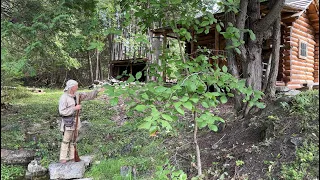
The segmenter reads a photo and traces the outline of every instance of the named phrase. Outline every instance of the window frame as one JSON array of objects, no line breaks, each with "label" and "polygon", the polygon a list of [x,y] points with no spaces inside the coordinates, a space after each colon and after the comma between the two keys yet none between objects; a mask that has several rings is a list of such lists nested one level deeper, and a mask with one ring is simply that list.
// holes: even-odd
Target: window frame
[{"label": "window frame", "polygon": [[[308,43],[306,41],[300,40],[299,41],[299,49],[298,47],[299,54],[299,58],[303,59],[307,59],[308,53]],[[304,54],[303,56],[301,52],[302,48],[302,44],[305,44],[305,55],[306,53],[305,57]]]}]

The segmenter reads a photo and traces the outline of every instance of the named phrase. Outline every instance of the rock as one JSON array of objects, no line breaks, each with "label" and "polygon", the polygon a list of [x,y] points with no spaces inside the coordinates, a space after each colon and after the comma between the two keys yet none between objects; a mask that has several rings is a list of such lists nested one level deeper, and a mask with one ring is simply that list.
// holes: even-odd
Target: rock
[{"label": "rock", "polygon": [[87,167],[92,164],[93,158],[93,156],[89,155],[87,156],[80,156],[80,159],[85,162],[85,167]]},{"label": "rock", "polygon": [[276,86],[276,92],[286,92],[291,91],[289,90],[291,89],[286,86]]},{"label": "rock", "polygon": [[120,169],[120,175],[123,177],[128,177],[132,179],[136,179],[136,175],[137,173],[135,168],[130,166],[122,166]]},{"label": "rock", "polygon": [[301,91],[297,90],[291,90],[289,91],[284,93],[284,95],[290,96],[294,96],[299,94]]},{"label": "rock", "polygon": [[1,149],[1,163],[7,164],[18,165],[26,165],[30,163],[34,158],[35,156],[35,152],[31,150],[23,150],[25,149],[17,150],[13,150]]},{"label": "rock", "polygon": [[37,177],[47,176],[47,169],[41,166],[39,161],[38,160],[34,160],[32,161],[28,164],[26,173],[25,178],[28,179],[35,179]]},{"label": "rock", "polygon": [[60,163],[52,163],[49,165],[49,169],[50,179],[70,179],[81,178],[84,176],[85,168],[85,162],[83,161],[79,161],[81,162],[68,162],[64,164]]},{"label": "rock", "polygon": [[19,128],[19,126],[15,125],[7,125],[3,127],[2,126],[1,131],[10,131],[14,129]]},{"label": "rock", "polygon": [[303,138],[301,137],[291,137],[290,142],[292,143],[297,147],[301,146],[303,143]]}]

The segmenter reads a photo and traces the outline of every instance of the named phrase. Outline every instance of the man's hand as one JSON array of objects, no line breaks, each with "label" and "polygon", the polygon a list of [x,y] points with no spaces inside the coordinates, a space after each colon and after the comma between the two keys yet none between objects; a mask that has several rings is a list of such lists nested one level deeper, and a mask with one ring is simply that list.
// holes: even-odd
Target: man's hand
[{"label": "man's hand", "polygon": [[74,108],[74,110],[80,110],[81,109],[81,105],[76,105]]}]

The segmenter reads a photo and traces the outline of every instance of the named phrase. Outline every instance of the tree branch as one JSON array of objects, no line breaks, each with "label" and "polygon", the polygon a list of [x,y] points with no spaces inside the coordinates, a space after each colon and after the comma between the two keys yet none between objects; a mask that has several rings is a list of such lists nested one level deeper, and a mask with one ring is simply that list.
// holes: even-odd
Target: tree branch
[{"label": "tree branch", "polygon": [[255,34],[258,34],[265,31],[267,26],[269,28],[275,21],[277,19],[278,15],[281,11],[284,5],[285,0],[280,0],[276,1],[272,8],[266,16],[259,21],[257,23],[254,29]]},{"label": "tree branch", "polygon": [[[240,3],[240,8],[239,13],[236,18],[236,27],[239,29],[244,29],[245,27],[245,25],[247,13],[248,0],[241,0]],[[241,52],[240,57],[242,61],[245,61],[247,58],[247,51],[243,44],[238,47]],[[244,40],[243,37],[243,32],[240,31],[240,40]]]}]

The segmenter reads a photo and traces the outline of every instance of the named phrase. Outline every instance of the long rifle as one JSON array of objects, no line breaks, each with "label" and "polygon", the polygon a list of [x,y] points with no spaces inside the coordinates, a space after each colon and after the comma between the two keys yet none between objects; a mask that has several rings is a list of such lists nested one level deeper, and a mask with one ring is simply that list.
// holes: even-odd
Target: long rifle
[{"label": "long rifle", "polygon": [[[78,131],[77,127],[78,129],[79,114],[80,110],[81,109],[77,110],[76,116],[76,120],[74,134],[74,139],[73,137],[74,141],[74,158],[75,162],[78,162],[82,160],[80,159],[78,154],[76,144]],[[78,96],[78,99],[79,103],[77,104],[80,104],[80,100]]]}]

